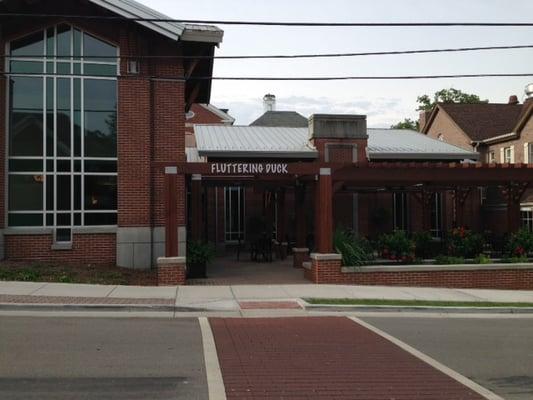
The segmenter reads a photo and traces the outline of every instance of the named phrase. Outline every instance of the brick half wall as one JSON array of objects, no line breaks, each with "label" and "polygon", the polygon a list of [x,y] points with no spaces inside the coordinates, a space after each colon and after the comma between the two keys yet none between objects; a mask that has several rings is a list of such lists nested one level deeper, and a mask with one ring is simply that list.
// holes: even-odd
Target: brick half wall
[{"label": "brick half wall", "polygon": [[68,264],[83,264],[116,265],[116,236],[113,232],[103,234],[73,234],[72,248],[68,250],[52,250],[53,240],[52,234],[36,235],[5,235],[5,254],[7,259],[14,261],[49,262],[50,263],[56,262]]},{"label": "brick half wall", "polygon": [[327,284],[343,284],[389,286],[423,287],[458,288],[499,289],[506,290],[533,290],[533,268],[517,268],[459,270],[421,271],[384,271],[366,272],[362,271],[352,272],[343,272],[340,261],[329,261],[313,260],[309,268],[305,270],[305,277],[314,283]]}]

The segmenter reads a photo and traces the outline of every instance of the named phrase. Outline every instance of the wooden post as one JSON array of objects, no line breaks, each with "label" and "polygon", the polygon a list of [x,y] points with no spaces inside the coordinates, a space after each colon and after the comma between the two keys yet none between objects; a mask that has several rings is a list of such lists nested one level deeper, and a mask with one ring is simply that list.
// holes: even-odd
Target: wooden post
[{"label": "wooden post", "polygon": [[287,212],[285,200],[286,198],[286,193],[284,187],[277,193],[277,210],[278,214],[277,223],[277,240],[279,244],[279,258],[283,260],[287,257],[287,246],[288,246],[286,234],[287,218]]},{"label": "wooden post", "polygon": [[165,186],[166,190],[165,213],[165,257],[178,257],[178,238],[177,203],[177,167],[165,167]]},{"label": "wooden post", "polygon": [[464,205],[471,191],[471,188],[457,187],[453,193],[454,207],[455,211],[454,226],[456,227],[460,227],[464,226]]},{"label": "wooden post", "polygon": [[202,240],[203,226],[203,215],[202,188],[202,176],[197,174],[192,175],[191,186],[191,213],[192,219],[191,234],[191,238],[196,241]]},{"label": "wooden post", "polygon": [[508,233],[513,233],[519,230],[521,225],[520,220],[521,215],[520,210],[520,202],[522,197],[524,193],[528,187],[528,183],[518,183],[512,182],[508,185],[500,188],[503,196],[507,201],[507,215]]},{"label": "wooden post", "polygon": [[306,237],[306,226],[305,199],[305,194],[306,188],[302,185],[295,188],[295,198],[294,202],[295,206],[295,230],[296,248],[307,248]]},{"label": "wooden post", "polygon": [[318,253],[325,254],[330,254],[333,250],[333,241],[332,202],[333,191],[332,190],[332,183],[331,168],[321,168],[319,177],[318,186],[316,193],[316,202],[318,206],[318,225],[315,229],[318,237],[317,248]]}]

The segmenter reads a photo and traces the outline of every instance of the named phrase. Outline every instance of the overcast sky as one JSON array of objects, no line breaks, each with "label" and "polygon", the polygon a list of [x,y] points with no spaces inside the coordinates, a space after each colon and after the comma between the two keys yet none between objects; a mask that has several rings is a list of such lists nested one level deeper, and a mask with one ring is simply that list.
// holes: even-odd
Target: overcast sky
[{"label": "overcast sky", "polygon": [[[386,127],[406,117],[416,118],[416,97],[421,94],[431,94],[440,89],[452,87],[477,94],[494,102],[507,102],[509,95],[516,94],[522,100],[525,84],[533,82],[532,78],[488,78],[399,81],[287,82],[249,82],[217,81],[213,82],[212,103],[220,108],[228,108],[239,124],[248,124],[263,113],[262,98],[265,93],[274,93],[278,98],[277,110],[295,110],[306,116],[315,113],[355,113],[368,115],[369,126]],[[533,15],[533,0],[527,0],[263,0],[137,0],[176,19],[342,22],[449,22],[453,21],[476,22],[530,22]],[[221,26],[225,31],[224,40],[217,55],[278,54],[379,51],[478,46],[533,44],[533,28],[457,28],[333,28],[243,27]],[[533,49],[459,53],[302,60],[215,60],[214,76],[296,76],[436,74],[513,73],[533,73]]]}]

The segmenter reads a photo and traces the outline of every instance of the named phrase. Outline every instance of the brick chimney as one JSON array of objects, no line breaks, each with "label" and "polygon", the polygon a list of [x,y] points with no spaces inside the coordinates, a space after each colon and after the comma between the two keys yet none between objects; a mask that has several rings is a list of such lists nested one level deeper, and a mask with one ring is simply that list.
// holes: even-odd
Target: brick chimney
[{"label": "brick chimney", "polygon": [[272,94],[267,94],[263,97],[264,111],[266,112],[271,111],[275,111],[276,109],[276,96]]},{"label": "brick chimney", "polygon": [[419,131],[422,131],[426,124],[432,111],[421,111],[419,114]]},{"label": "brick chimney", "polygon": [[519,104],[519,101],[517,96],[515,95],[511,95],[509,98],[508,104],[511,105],[515,105]]},{"label": "brick chimney", "polygon": [[366,164],[368,162],[367,155],[367,145],[368,141],[366,115],[346,115],[324,114],[314,114],[309,119],[309,128],[310,140],[319,152],[319,158],[321,162],[352,163]]}]

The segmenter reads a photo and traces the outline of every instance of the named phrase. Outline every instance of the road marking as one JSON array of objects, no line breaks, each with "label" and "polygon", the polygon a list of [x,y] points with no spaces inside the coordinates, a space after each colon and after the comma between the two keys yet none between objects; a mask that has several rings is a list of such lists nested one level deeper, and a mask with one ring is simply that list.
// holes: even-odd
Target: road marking
[{"label": "road marking", "polygon": [[504,400],[503,398],[455,371],[440,363],[434,359],[410,346],[404,342],[369,324],[356,317],[347,317],[356,323],[361,325],[396,345],[405,351],[409,353],[443,373],[489,400]]},{"label": "road marking", "polygon": [[209,399],[212,400],[226,400],[226,394],[221,372],[215,343],[211,328],[207,318],[205,317],[198,317],[202,335],[203,348],[208,389]]}]

